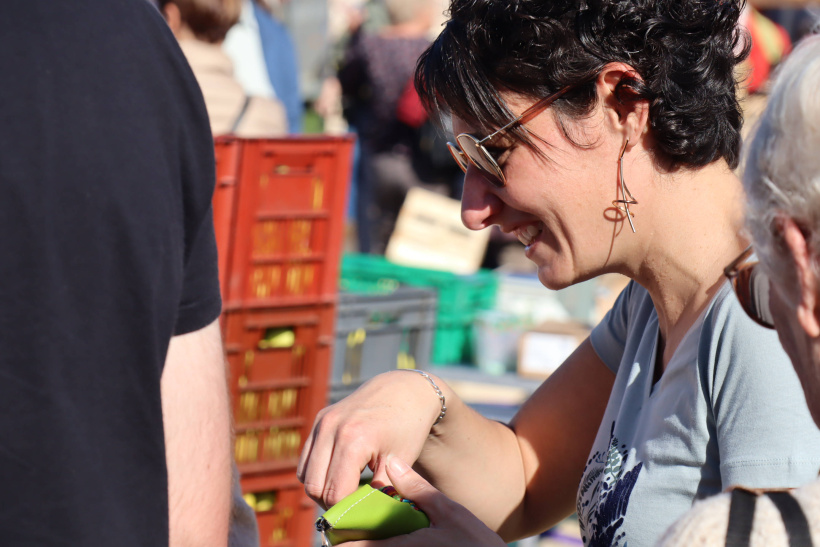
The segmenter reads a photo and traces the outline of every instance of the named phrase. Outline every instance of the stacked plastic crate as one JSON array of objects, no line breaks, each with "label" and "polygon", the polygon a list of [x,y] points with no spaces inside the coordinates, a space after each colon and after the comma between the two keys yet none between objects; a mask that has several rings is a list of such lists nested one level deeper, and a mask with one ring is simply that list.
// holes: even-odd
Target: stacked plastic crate
[{"label": "stacked plastic crate", "polygon": [[215,226],[220,255],[220,281],[223,293],[223,333],[229,366],[236,438],[235,455],[247,501],[256,509],[262,547],[309,547],[315,506],[306,496],[295,474],[299,454],[317,413],[326,403],[337,300],[337,285],[353,140],[349,136],[252,140],[225,139],[216,142],[217,186],[214,201]]},{"label": "stacked plastic crate", "polygon": [[473,362],[473,324],[479,311],[494,309],[498,285],[498,276],[493,271],[481,270],[471,275],[460,275],[448,272],[406,266],[394,263],[380,256],[360,254],[348,254],[343,257],[341,277],[342,289],[354,292],[370,293],[404,285],[414,287],[421,287],[434,290],[437,295],[437,305],[431,362],[435,364],[468,364]]},{"label": "stacked plastic crate", "polygon": [[[436,325],[437,296],[434,290],[409,287],[400,287],[391,282],[388,286],[373,284],[368,292],[351,292],[341,291],[336,318],[334,353],[329,396],[330,402],[336,402],[349,394],[370,378],[389,370],[410,368],[427,369],[430,363],[433,333]],[[359,289],[366,289],[361,283]]]}]

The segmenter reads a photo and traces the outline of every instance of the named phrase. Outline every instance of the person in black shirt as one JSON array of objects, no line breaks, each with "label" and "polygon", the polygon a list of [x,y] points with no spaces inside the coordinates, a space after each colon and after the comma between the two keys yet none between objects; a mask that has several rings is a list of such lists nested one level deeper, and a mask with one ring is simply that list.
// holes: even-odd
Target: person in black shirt
[{"label": "person in black shirt", "polygon": [[0,533],[1,545],[159,546],[184,544],[214,546],[227,544],[231,481],[230,428],[224,363],[217,319],[221,309],[211,206],[214,177],[213,145],[206,111],[197,83],[162,16],[145,0],[7,0],[0,21],[0,189]]}]

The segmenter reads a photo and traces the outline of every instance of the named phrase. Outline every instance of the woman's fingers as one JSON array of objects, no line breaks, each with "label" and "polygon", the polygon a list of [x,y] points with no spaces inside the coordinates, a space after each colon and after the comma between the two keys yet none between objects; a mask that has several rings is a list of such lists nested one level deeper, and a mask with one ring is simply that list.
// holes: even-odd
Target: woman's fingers
[{"label": "woman's fingers", "polygon": [[388,483],[384,459],[387,454],[395,454],[407,461],[415,462],[430,432],[429,418],[417,408],[439,402],[431,394],[430,387],[425,379],[401,371],[379,375],[370,380],[345,399],[319,413],[301,454],[296,476],[304,483],[307,494],[324,507],[332,506],[358,487],[362,470],[368,465],[374,470],[374,484]]},{"label": "woman's fingers", "polygon": [[327,508],[335,504],[358,487],[361,471],[368,462],[367,449],[363,439],[354,439],[357,428],[349,425],[339,425],[333,409],[322,412],[317,419],[312,432],[302,452],[296,476],[304,483],[306,492],[314,501]]},{"label": "woman's fingers", "polygon": [[386,468],[387,473],[393,485],[402,497],[413,500],[420,509],[426,513],[431,522],[431,527],[391,539],[384,543],[374,543],[363,547],[506,547],[506,543],[495,533],[464,507],[448,498],[417,473],[404,460],[392,455],[388,457]]},{"label": "woman's fingers", "polygon": [[333,450],[332,439],[320,434],[323,416],[321,413],[315,421],[313,429],[302,451],[297,469],[297,477],[305,486],[305,490],[309,497],[321,505],[327,473],[327,469]]},{"label": "woman's fingers", "polygon": [[454,503],[445,496],[411,468],[408,464],[398,457],[392,455],[387,458],[386,471],[391,483],[403,497],[414,501],[428,515],[432,523],[436,520],[435,516],[443,510],[442,504]]},{"label": "woman's fingers", "polygon": [[431,485],[398,456],[390,455],[385,466],[387,476],[402,497],[413,500],[419,508],[425,512],[430,519],[431,526],[408,534],[396,536],[385,540],[369,540],[345,543],[351,547],[506,547],[506,543],[496,534],[490,530],[476,517],[459,504],[451,500]]},{"label": "woman's fingers", "polygon": [[329,507],[337,503],[357,489],[359,485],[362,470],[367,466],[375,449],[367,428],[352,423],[348,423],[335,429],[333,448],[324,479],[324,490],[322,496],[324,503]]}]

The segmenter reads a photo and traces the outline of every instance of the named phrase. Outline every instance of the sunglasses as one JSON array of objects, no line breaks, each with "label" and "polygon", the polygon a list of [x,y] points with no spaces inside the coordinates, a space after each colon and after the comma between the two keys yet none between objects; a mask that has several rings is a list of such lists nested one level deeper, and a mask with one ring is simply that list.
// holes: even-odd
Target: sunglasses
[{"label": "sunglasses", "polygon": [[506,179],[502,170],[493,156],[483,144],[516,125],[525,123],[533,117],[539,114],[564,94],[575,88],[578,84],[566,86],[566,87],[540,100],[527,109],[519,116],[504,126],[484,138],[480,139],[466,133],[459,134],[456,138],[456,144],[448,142],[447,146],[458,165],[465,173],[471,164],[477,168],[492,185],[498,188],[504,188],[506,184]]},{"label": "sunglasses", "polygon": [[741,306],[748,316],[761,326],[771,329],[775,328],[769,305],[769,279],[762,270],[758,268],[759,262],[753,258],[753,248],[749,246],[730,264],[724,270],[724,274],[731,282]]}]

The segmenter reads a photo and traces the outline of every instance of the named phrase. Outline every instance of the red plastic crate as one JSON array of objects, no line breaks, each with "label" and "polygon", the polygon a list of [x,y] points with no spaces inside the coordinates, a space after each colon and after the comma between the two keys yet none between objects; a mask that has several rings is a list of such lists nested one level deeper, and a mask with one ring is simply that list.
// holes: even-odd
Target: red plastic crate
[{"label": "red plastic crate", "polygon": [[316,506],[305,494],[300,483],[292,483],[267,490],[253,490],[245,492],[245,499],[256,512],[261,547],[309,547],[314,545],[316,534],[314,524],[317,513]]},{"label": "red plastic crate", "polygon": [[265,420],[288,420],[304,416],[304,412],[300,412],[300,404],[305,398],[305,390],[311,386],[311,382],[304,377],[297,377],[289,381],[264,383],[257,384],[253,387],[241,387],[237,389],[238,395],[234,412],[234,420],[237,425],[246,425]]},{"label": "red plastic crate", "polygon": [[277,475],[295,476],[295,472],[299,456],[305,440],[305,433],[304,422],[300,421],[297,425],[254,429],[248,428],[237,428],[235,443],[235,455],[240,472],[247,482],[254,478],[261,479]]},{"label": "red plastic crate", "polygon": [[336,306],[331,303],[319,303],[310,305],[228,312],[223,314],[226,328],[224,342],[231,370],[232,378],[236,380],[236,386],[244,388],[267,382],[292,380],[299,377],[309,377],[314,379],[314,383],[320,383],[330,364],[324,358],[329,355],[334,340],[335,316]]},{"label": "red plastic crate", "polygon": [[348,185],[351,172],[353,137],[324,137],[243,140],[242,146],[239,183],[236,196],[235,223],[224,302],[225,310],[294,305],[334,301],[336,297],[339,262],[343,236]]},{"label": "red plastic crate", "polygon": [[225,346],[230,369],[230,387],[236,435],[234,454],[243,480],[270,474],[294,474],[299,455],[318,411],[327,404],[327,391],[335,315],[335,305],[327,303],[302,306],[231,312],[225,313]]},{"label": "red plastic crate", "polygon": [[229,137],[220,137],[215,140],[216,180],[215,189],[212,202],[214,226],[217,246],[220,288],[224,296],[227,286],[227,275],[230,268],[229,261],[231,246],[234,236],[235,209],[236,203],[235,199],[240,167],[242,141],[238,139]]}]

